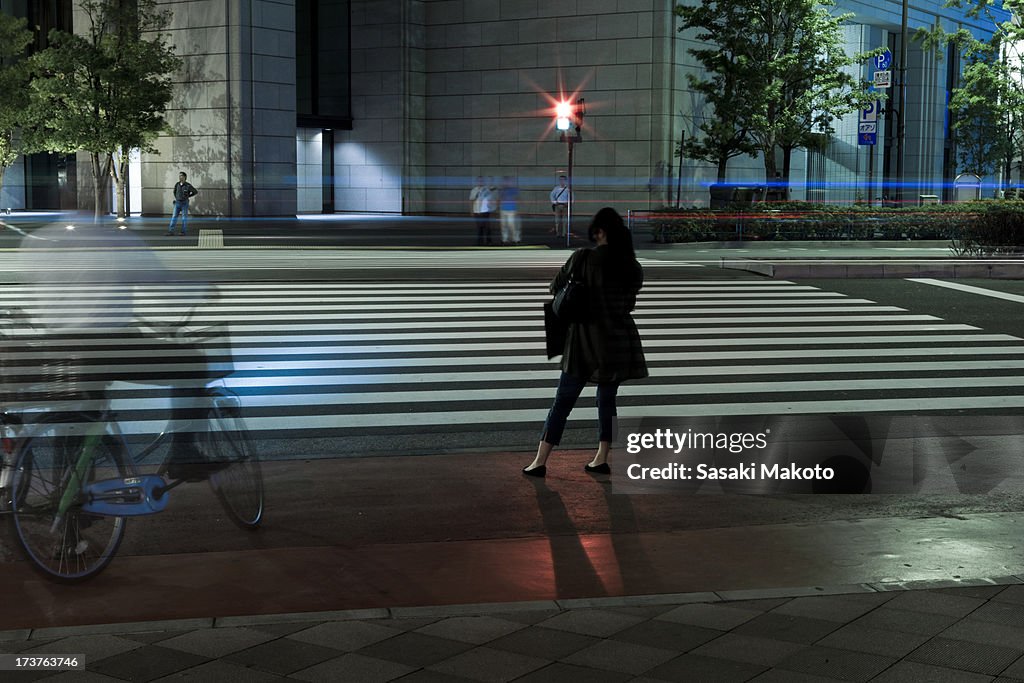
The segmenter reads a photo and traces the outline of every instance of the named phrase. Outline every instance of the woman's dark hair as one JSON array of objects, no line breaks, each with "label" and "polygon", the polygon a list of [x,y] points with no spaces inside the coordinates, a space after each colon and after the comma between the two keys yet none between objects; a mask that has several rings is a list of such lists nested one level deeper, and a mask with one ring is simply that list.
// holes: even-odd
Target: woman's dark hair
[{"label": "woman's dark hair", "polygon": [[598,230],[603,230],[606,235],[608,246],[617,259],[623,262],[630,262],[635,261],[635,253],[631,233],[627,228],[620,214],[611,207],[604,207],[596,213],[590,224],[588,235],[591,242],[596,241],[596,234]]}]

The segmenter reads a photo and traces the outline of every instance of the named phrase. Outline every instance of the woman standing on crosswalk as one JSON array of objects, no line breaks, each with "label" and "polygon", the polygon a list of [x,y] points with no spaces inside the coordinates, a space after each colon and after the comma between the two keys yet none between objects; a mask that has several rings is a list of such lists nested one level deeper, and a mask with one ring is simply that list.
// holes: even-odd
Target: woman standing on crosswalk
[{"label": "woman standing on crosswalk", "polygon": [[570,323],[561,363],[561,375],[554,402],[548,414],[535,460],[522,471],[528,476],[543,477],[546,473],[546,462],[553,447],[559,444],[567,419],[583,388],[589,382],[597,383],[599,443],[594,459],[584,467],[587,472],[601,474],[611,473],[607,461],[612,439],[618,386],[623,381],[648,377],[648,372],[639,334],[631,314],[643,282],[643,271],[636,258],[630,234],[621,217],[613,208],[605,207],[595,215],[589,227],[589,238],[597,247],[581,249],[574,253],[553,280],[550,288],[552,293],[559,291],[570,278],[578,259],[582,259],[581,274],[589,298],[589,315],[586,322]]}]

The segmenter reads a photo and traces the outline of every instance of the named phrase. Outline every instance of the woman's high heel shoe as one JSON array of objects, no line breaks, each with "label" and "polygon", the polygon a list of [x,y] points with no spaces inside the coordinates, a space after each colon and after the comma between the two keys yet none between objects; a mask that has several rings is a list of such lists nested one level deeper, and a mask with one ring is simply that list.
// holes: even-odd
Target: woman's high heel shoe
[{"label": "woman's high heel shoe", "polygon": [[527,476],[541,478],[545,477],[546,471],[546,465],[542,465],[532,469],[523,468],[522,473]]},{"label": "woman's high heel shoe", "polygon": [[588,464],[585,465],[585,471],[589,473],[596,474],[606,474],[604,475],[611,474],[610,467],[606,462],[601,464],[593,467]]}]

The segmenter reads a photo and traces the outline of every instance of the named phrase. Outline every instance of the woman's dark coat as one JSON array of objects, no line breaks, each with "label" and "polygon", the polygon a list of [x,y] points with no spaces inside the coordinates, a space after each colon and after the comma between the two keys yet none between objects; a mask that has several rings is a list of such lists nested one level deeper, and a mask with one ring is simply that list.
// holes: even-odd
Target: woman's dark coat
[{"label": "woman's dark coat", "polygon": [[551,294],[560,290],[570,278],[576,259],[582,259],[582,279],[586,284],[590,306],[590,317],[587,323],[570,323],[560,368],[572,376],[595,383],[616,382],[647,377],[648,372],[639,334],[630,313],[634,309],[637,295],[643,284],[642,267],[633,259],[618,260],[606,244],[592,249],[580,249],[573,254],[553,280],[550,287]]}]

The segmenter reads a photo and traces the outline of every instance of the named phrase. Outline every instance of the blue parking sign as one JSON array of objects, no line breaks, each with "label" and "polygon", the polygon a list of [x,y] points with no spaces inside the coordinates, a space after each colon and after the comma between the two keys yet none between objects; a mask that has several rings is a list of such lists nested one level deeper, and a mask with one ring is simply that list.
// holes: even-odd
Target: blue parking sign
[{"label": "blue parking sign", "polygon": [[888,70],[892,63],[892,54],[887,48],[883,53],[872,58],[876,69],[879,70]]}]

